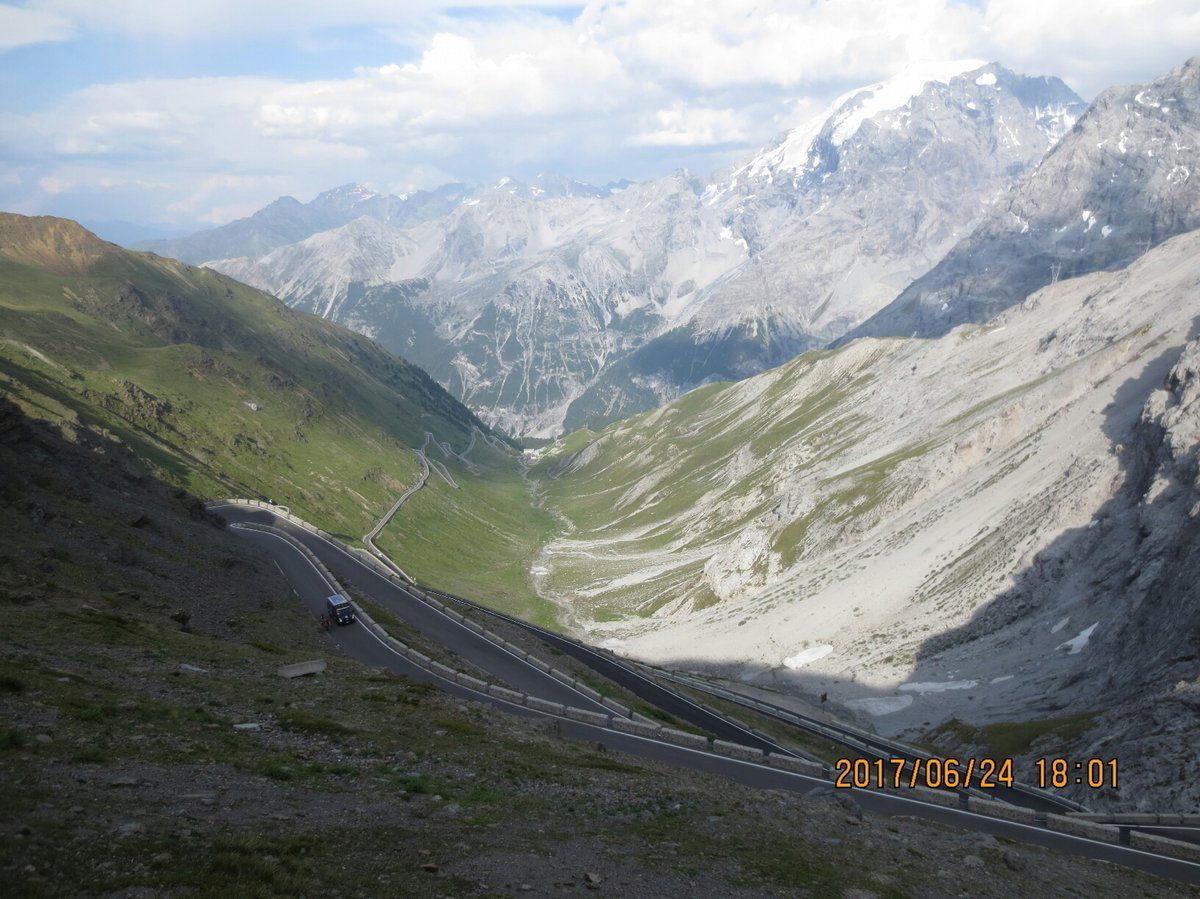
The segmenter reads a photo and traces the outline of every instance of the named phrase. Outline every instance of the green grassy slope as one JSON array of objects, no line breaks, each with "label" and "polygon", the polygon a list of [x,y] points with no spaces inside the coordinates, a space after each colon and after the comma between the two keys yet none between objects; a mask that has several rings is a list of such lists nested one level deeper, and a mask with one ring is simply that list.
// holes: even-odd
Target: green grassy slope
[{"label": "green grassy slope", "polygon": [[531,488],[509,456],[478,440],[468,458],[478,466],[476,473],[430,446],[429,458],[444,465],[458,489],[451,486],[433,470],[424,488],[411,496],[376,542],[382,549],[399,562],[410,576],[443,590],[462,595],[552,629],[559,626],[555,606],[537,595],[529,572],[542,547],[561,527],[551,514],[532,505]]},{"label": "green grassy slope", "polygon": [[[0,398],[0,828],[0,869],[7,896],[160,895],[205,897],[511,895],[523,884],[587,895],[589,882],[612,895],[930,895],[962,850],[962,835],[928,824],[893,825],[882,819],[847,820],[847,808],[826,797],[759,793],[732,783],[558,738],[549,724],[508,715],[348,659],[299,605],[281,574],[255,548],[198,511],[194,497],[149,475],[128,447],[86,431],[69,439]],[[1088,895],[1132,895],[1135,875],[1023,849],[1019,874],[996,858],[958,882],[974,894],[998,881],[1015,895],[1054,895],[1056,883],[1074,883]],[[279,665],[318,657],[329,666],[318,676],[288,680],[275,674]],[[1143,881],[1144,890],[1170,896],[1170,885]]]},{"label": "green grassy slope", "polygon": [[701,609],[720,600],[703,573],[709,558],[744,535],[749,523],[768,515],[774,523],[755,562],[760,568],[744,575],[749,581],[764,576],[771,557],[788,566],[809,545],[808,525],[819,520],[826,541],[871,519],[889,492],[899,488],[889,476],[917,447],[822,480],[811,509],[783,509],[776,481],[783,471],[803,472],[855,445],[867,426],[856,410],[862,397],[872,391],[874,355],[849,358],[845,353],[811,352],[752,381],[704,386],[657,410],[610,425],[598,434],[576,431],[548,450],[534,470],[549,507],[571,522],[570,538],[552,546],[552,573],[546,582],[548,592],[574,602],[579,611],[602,621],[630,614],[648,615],[677,600]]},{"label": "green grassy slope", "polygon": [[154,467],[157,475],[204,496],[257,495],[270,497],[335,533],[354,539],[362,535],[420,470],[411,448],[422,445],[426,430],[461,447],[479,421],[421,370],[389,354],[368,338],[288,308],[273,298],[212,271],[145,254],[132,253],[102,241],[71,221],[0,214],[0,388],[34,416],[118,438]]}]

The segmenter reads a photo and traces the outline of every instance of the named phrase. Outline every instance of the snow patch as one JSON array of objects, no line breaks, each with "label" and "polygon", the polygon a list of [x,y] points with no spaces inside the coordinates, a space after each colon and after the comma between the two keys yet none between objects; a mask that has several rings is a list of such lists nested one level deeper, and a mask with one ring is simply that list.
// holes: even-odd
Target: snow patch
[{"label": "snow patch", "polygon": [[939,693],[948,691],[972,689],[978,685],[978,680],[962,680],[960,681],[938,682],[913,682],[900,685],[899,690],[920,694]]},{"label": "snow patch", "polygon": [[913,63],[889,80],[849,91],[836,99],[827,110],[790,131],[772,148],[756,157],[733,174],[729,182],[717,189],[709,188],[709,202],[735,187],[739,178],[744,175],[752,179],[764,177],[771,181],[780,172],[805,172],[820,165],[820,157],[814,158],[814,142],[824,131],[829,130],[832,144],[839,146],[854,135],[863,122],[880,114],[905,107],[931,83],[948,84],[954,77],[978,68],[984,64],[978,60]]},{"label": "snow patch", "polygon": [[1085,648],[1099,623],[1098,621],[1083,630],[1073,638],[1059,645],[1056,649],[1066,649],[1070,655],[1077,654]]},{"label": "snow patch", "polygon": [[840,99],[836,106],[842,107],[835,116],[836,123],[833,129],[832,140],[835,145],[839,145],[854,135],[861,124],[879,113],[904,107],[930,83],[947,83],[955,77],[980,66],[979,60],[911,64],[891,79],[851,93]]},{"label": "snow patch", "polygon": [[873,697],[849,700],[843,704],[849,708],[877,717],[898,712],[912,705],[914,698],[910,694],[905,696],[883,697]]},{"label": "snow patch", "polygon": [[796,670],[830,655],[834,649],[832,645],[826,644],[819,645],[802,650],[792,656],[783,659],[782,664],[791,670]]},{"label": "snow patch", "polygon": [[1056,634],[1062,631],[1065,626],[1069,623],[1070,616],[1066,616],[1059,621],[1051,628],[1050,633],[1052,634]]},{"label": "snow patch", "polygon": [[992,86],[996,84],[997,80],[994,73],[989,72],[981,75],[975,79],[975,84],[979,86]]}]

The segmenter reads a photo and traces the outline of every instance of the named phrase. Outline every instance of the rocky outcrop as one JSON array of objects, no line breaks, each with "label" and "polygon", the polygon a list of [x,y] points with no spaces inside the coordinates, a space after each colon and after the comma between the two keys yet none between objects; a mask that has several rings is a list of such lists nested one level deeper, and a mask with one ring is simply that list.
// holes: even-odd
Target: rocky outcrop
[{"label": "rocky outcrop", "polygon": [[1200,339],[1188,344],[1162,387],[1149,397],[1127,452],[1131,483],[1123,506],[1114,503],[1106,536],[1084,562],[1095,570],[1096,590],[1107,592],[1115,619],[1099,636],[1093,654],[1105,674],[1096,685],[1104,712],[1074,747],[1083,752],[1140,761],[1123,767],[1124,781],[1114,804],[1175,809],[1200,808],[1200,753],[1200,625],[1200,405]]},{"label": "rocky outcrop", "polygon": [[1151,83],[1106,90],[1044,161],[989,213],[986,219],[925,276],[912,283],[890,304],[841,341],[861,336],[938,336],[961,323],[986,321],[1048,283],[1098,270],[1115,270],[1171,236],[1200,227],[1200,194],[1195,180],[1200,174],[1200,56]]},{"label": "rocky outcrop", "polygon": [[[740,384],[705,387],[647,415],[620,422],[601,433],[560,471],[550,450],[544,495],[575,527],[545,548],[539,585],[547,596],[587,616],[590,639],[663,664],[710,670],[765,686],[817,695],[864,715],[878,729],[915,738],[951,716],[973,726],[1071,717],[1072,740],[1061,751],[1139,758],[1138,740],[1177,743],[1163,758],[1197,765],[1192,756],[1200,617],[1197,471],[1199,230],[1169,240],[1118,272],[1097,273],[1047,286],[985,326],[971,325],[933,340],[861,340],[833,351],[814,352]],[[1138,776],[1157,779],[1146,794],[1165,798],[1167,762]],[[1087,798],[1088,804],[1129,802],[1135,780],[1127,794]],[[1118,732],[1123,743],[1098,742]],[[1133,724],[1109,726],[1122,715]]]},{"label": "rocky outcrop", "polygon": [[[508,179],[469,192],[447,193],[412,210],[415,199],[384,198],[347,186],[302,207],[293,201],[213,232],[156,248],[190,257],[208,247],[212,267],[280,296],[290,304],[352,326],[425,367],[487,420],[524,435],[551,436],[567,426],[595,426],[651,407],[701,383],[748,377],[842,333],[884,305],[915,277],[925,272],[981,217],[988,204],[1012,179],[1036,163],[1082,110],[1082,103],[1060,80],[1019,76],[1000,66],[961,62],[906,71],[886,82],[851,91],[814,120],[795,129],[732,171],[704,181],[681,171],[652,182],[596,187],[542,175],[525,184]],[[288,230],[272,223],[281,213],[295,214]]]}]

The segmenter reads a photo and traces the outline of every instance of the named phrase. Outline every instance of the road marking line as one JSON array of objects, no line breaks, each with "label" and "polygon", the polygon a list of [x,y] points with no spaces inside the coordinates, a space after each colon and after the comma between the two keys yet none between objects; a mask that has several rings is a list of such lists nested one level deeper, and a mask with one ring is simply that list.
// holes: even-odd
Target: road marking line
[{"label": "road marking line", "polygon": [[[1056,831],[1044,827],[999,819],[962,809],[939,806],[901,795],[879,791],[851,789],[851,792],[937,811],[938,816],[962,817],[987,822],[994,827],[1030,832],[1043,836],[1052,833],[1056,841],[1096,846],[1117,854],[1149,858],[1170,865],[1177,865],[1200,872],[1200,863]],[[607,734],[618,734],[621,739],[647,742],[680,753],[688,753],[758,770],[770,771],[787,779],[796,779],[822,786],[828,786],[824,780],[750,761],[738,759],[633,734],[628,734],[558,716],[554,716],[486,694],[480,694],[468,687],[452,682],[457,690],[485,696],[491,704],[520,707],[525,713],[557,720],[566,720],[578,727],[599,730]],[[299,553],[327,586],[331,586],[327,578],[308,557],[285,537],[266,531],[260,531],[286,544],[294,551]],[[404,658],[371,630],[363,628],[390,653]],[[426,672],[431,678],[448,683],[452,683],[432,672]]]},{"label": "road marking line", "polygon": [[[301,528],[302,532],[319,540],[325,545],[337,550],[387,585],[399,591],[404,597],[441,616],[449,623],[460,630],[477,638],[483,643],[496,648],[546,679],[551,680],[576,694],[589,704],[588,708],[599,706],[606,713],[612,713],[611,709],[597,702],[570,685],[556,679],[506,648],[489,640],[454,619],[443,610],[421,599],[405,587],[394,583],[381,573],[368,565],[362,560],[335,542]],[[277,523],[284,525],[278,529],[288,532],[286,525],[291,523],[264,509],[259,510],[271,515]]]}]

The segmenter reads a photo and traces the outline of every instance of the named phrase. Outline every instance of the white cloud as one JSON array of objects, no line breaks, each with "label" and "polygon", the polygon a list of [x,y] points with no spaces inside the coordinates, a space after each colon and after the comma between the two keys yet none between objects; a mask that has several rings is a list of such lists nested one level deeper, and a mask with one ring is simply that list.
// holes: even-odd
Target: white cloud
[{"label": "white cloud", "polygon": [[1088,98],[1111,85],[1147,80],[1179,64],[1200,51],[1200,4],[1191,0],[990,0],[983,18],[982,31],[993,56],[1011,66],[1058,74]]},{"label": "white cloud", "polygon": [[898,68],[910,58],[960,57],[969,43],[970,16],[944,0],[859,0],[783,2],[757,2],[753,0],[725,0],[721,3],[694,3],[681,0],[590,5],[581,21],[593,39],[612,46],[630,68],[703,90],[740,85],[767,85],[788,88],[845,80],[868,81]]},{"label": "white cloud", "polygon": [[0,4],[0,52],[27,45],[65,40],[72,35],[73,29],[69,19],[50,11]]},{"label": "white cloud", "polygon": [[[369,26],[402,42],[394,64],[361,67],[338,78],[212,77],[100,83],[62,97],[37,113],[0,116],[0,158],[22,170],[22,181],[0,195],[6,205],[38,203],[33,187],[62,201],[95,193],[104,178],[115,185],[104,202],[117,195],[195,222],[254,208],[287,191],[302,196],[351,179],[413,188],[452,178],[479,181],[555,168],[573,176],[635,177],[686,163],[702,170],[740,146],[746,152],[803,119],[846,88],[887,77],[915,58],[982,56],[1032,74],[1059,74],[1086,96],[1111,83],[1148,79],[1177,64],[1200,45],[1200,10],[1194,0],[989,0],[973,5],[950,0],[725,0],[719,4],[684,0],[593,0],[571,21],[528,8],[449,16],[446,8],[504,6],[498,2],[347,0],[338,4],[276,0],[157,0],[37,0],[25,7],[0,6],[0,34],[20,44],[100,31],[137,38],[160,37],[200,44],[227,35],[291,34],[298,40],[344,40],[347,27]],[[140,172],[142,194],[129,177],[131,167]],[[10,13],[25,24],[4,28]]]},{"label": "white cloud", "polygon": [[747,136],[736,110],[689,107],[682,103],[676,103],[671,108],[659,110],[655,113],[656,127],[633,135],[626,142],[631,146],[709,146],[746,141]]},{"label": "white cloud", "polygon": [[42,177],[38,181],[39,188],[44,192],[51,195],[55,195],[63,193],[75,186],[68,180],[60,176],[55,175]]},{"label": "white cloud", "polygon": [[[364,26],[409,28],[415,20],[436,16],[446,10],[483,10],[512,6],[507,0],[342,0],[333,3],[326,0],[138,0],[34,0],[31,6],[41,13],[50,14],[75,23],[81,28],[96,32],[109,32],[136,36],[194,40],[203,37],[252,36],[302,33],[320,29]],[[521,0],[520,7],[562,7],[561,0]]]}]

